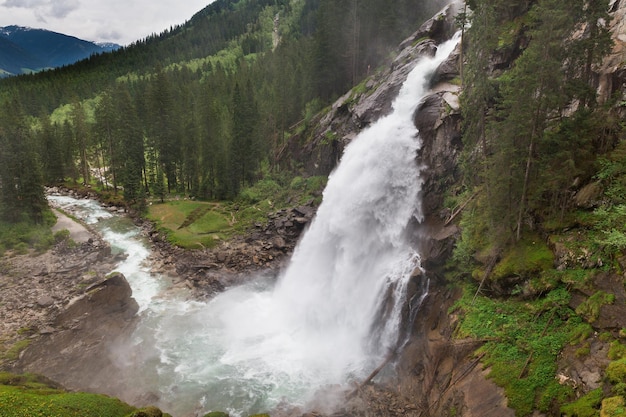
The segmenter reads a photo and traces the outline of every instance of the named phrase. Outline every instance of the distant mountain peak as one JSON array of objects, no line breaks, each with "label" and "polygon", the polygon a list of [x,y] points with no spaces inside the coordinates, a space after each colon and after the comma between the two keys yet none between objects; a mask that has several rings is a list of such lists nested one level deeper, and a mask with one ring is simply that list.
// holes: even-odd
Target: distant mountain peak
[{"label": "distant mountain peak", "polygon": [[121,47],[117,44],[111,43],[98,44],[94,42],[83,40],[76,37],[44,29],[39,29],[15,25],[0,27],[0,76],[13,75],[39,71],[43,69],[58,67],[75,63],[92,55],[112,51]]}]

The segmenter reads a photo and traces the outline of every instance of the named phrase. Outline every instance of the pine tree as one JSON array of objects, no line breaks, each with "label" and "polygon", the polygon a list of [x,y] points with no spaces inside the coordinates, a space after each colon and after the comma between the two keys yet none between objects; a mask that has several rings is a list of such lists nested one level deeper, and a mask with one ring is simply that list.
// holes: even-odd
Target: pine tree
[{"label": "pine tree", "polygon": [[131,205],[136,205],[140,208],[144,206],[145,202],[145,194],[142,182],[143,173],[145,169],[144,148],[144,137],[136,110],[133,104],[128,90],[125,85],[119,85],[115,91],[114,96],[117,110],[116,123],[116,131],[121,140],[119,144],[119,150],[115,152],[119,161],[119,167],[120,179],[123,189],[124,200]]},{"label": "pine tree", "polygon": [[85,111],[81,103],[76,102],[72,105],[71,116],[71,122],[73,138],[73,143],[75,144],[78,151],[80,171],[84,185],[88,185],[91,179],[88,155],[89,136],[86,118]]},{"label": "pine tree", "polygon": [[65,177],[65,162],[62,139],[61,130],[57,124],[52,124],[48,116],[46,115],[40,118],[41,124],[41,131],[39,134],[39,154],[42,161],[43,169],[43,174],[45,182],[50,185],[62,183]]},{"label": "pine tree", "polygon": [[16,222],[27,219],[39,223],[43,222],[43,213],[47,206],[44,192],[40,161],[35,150],[35,143],[30,129],[26,122],[23,112],[18,102],[14,100],[4,104],[0,116],[0,211],[2,218],[10,222]]}]

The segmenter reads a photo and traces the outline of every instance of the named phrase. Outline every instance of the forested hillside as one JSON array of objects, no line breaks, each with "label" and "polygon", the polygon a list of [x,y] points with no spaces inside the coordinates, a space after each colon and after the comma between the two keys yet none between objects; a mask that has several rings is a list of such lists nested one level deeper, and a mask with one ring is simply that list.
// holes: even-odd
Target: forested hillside
[{"label": "forested hillside", "polygon": [[[236,197],[242,188],[279,169],[275,155],[288,138],[290,127],[305,124],[308,118],[384,62],[399,40],[438,9],[443,0],[417,8],[411,1],[371,0],[367,1],[293,0],[218,0],[191,18],[189,22],[114,52],[95,56],[69,67],[0,81],[0,98],[3,108],[1,167],[3,188],[2,205],[5,219],[22,212],[21,207],[33,207],[32,218],[37,219],[41,198],[40,186],[70,182],[97,185],[123,195],[128,204],[141,206],[147,195],[161,198],[170,193],[184,194],[203,199],[230,199]],[[22,166],[30,167],[27,178]]]}]

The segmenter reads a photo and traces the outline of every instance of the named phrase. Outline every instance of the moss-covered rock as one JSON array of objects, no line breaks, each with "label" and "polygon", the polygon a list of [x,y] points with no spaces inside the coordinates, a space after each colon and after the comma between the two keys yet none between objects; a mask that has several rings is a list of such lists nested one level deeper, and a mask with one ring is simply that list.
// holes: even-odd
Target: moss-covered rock
[{"label": "moss-covered rock", "polygon": [[622,383],[626,382],[626,357],[621,359],[617,360],[610,363],[607,368],[606,371],[607,378],[614,384]]},{"label": "moss-covered rock", "polygon": [[160,409],[156,407],[152,406],[147,406],[149,407],[142,408],[134,412],[127,417],[163,417],[164,415]]},{"label": "moss-covered rock", "polygon": [[621,396],[616,396],[614,397],[607,398],[602,401],[602,407],[600,413],[600,417],[611,417],[626,416],[626,410],[624,398]]},{"label": "moss-covered rock", "polygon": [[570,416],[585,417],[597,417],[599,408],[602,402],[603,393],[601,388],[593,390],[588,393],[574,402],[561,407],[561,412],[566,415]]}]

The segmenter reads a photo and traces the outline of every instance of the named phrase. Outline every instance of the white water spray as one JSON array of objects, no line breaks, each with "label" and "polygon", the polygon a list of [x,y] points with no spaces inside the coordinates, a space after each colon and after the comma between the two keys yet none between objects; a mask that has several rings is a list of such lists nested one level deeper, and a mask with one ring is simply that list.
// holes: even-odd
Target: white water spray
[{"label": "white water spray", "polygon": [[[360,380],[369,374],[398,342],[402,307],[410,274],[419,264],[419,256],[404,237],[411,218],[421,219],[419,192],[421,188],[420,169],[415,160],[420,143],[411,117],[427,90],[431,74],[456,46],[457,38],[439,46],[436,56],[420,60],[408,77],[393,105],[393,112],[362,132],[346,149],[340,164],[330,178],[316,217],[297,248],[287,269],[275,285],[263,279],[225,291],[206,303],[188,301],[173,294],[157,296],[165,285],[149,275],[143,264],[149,254],[135,232],[115,232],[115,226],[101,230],[106,240],[130,255],[119,267],[126,276],[140,305],[142,318],[130,342],[114,351],[120,359],[120,377],[126,374],[141,393],[152,392],[158,396],[164,409],[178,416],[213,410],[223,410],[235,415],[264,412],[282,402],[305,405],[315,391],[330,385],[343,385],[352,380]],[[94,217],[110,215],[106,212],[99,212]]]}]

